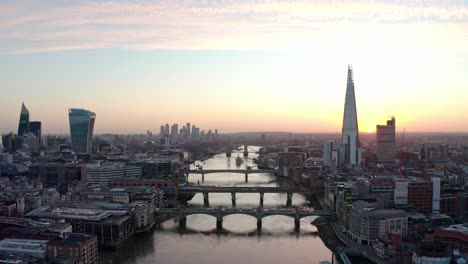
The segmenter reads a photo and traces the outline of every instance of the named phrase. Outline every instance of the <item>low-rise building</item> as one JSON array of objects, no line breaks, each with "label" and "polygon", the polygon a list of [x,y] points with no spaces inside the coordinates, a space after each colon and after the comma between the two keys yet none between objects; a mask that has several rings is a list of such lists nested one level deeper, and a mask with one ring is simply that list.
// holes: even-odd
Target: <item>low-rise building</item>
[{"label": "low-rise building", "polygon": [[97,236],[99,246],[106,248],[115,248],[119,246],[133,234],[133,220],[129,210],[124,208],[120,209],[116,207],[110,210],[106,210],[92,207],[91,205],[83,205],[79,207],[75,206],[44,206],[34,210],[27,214],[26,217],[36,219],[44,219],[64,220],[71,225],[74,233],[78,233],[93,234]]},{"label": "low-rise building", "polygon": [[129,192],[122,188],[102,189],[104,188],[93,188],[92,190],[83,192],[81,194],[83,200],[104,200],[110,202],[126,204],[129,204],[132,200],[132,198]]},{"label": "low-rise building", "polygon": [[359,243],[364,244],[371,245],[373,241],[379,237],[384,237],[390,233],[395,231],[399,232],[402,236],[406,236],[408,228],[408,220],[406,214],[403,210],[390,210],[376,209],[368,203],[360,200],[353,203],[350,215],[349,229],[348,233],[352,239]]},{"label": "low-rise building", "polygon": [[19,239],[7,238],[0,241],[0,254],[17,255],[28,255],[35,258],[42,259],[46,259],[46,245],[48,241],[46,240]]},{"label": "low-rise building", "polygon": [[49,163],[47,164],[32,164],[29,168],[30,177],[40,179],[46,188],[51,187],[56,188],[59,192],[63,194],[67,192],[67,186],[75,181],[80,181],[85,180],[86,176],[86,169],[84,165],[76,164]]},{"label": "low-rise building", "polygon": [[454,249],[458,249],[463,252],[468,252],[468,223],[463,224],[453,225],[444,227],[440,227],[435,229],[435,236],[437,240],[449,245]]},{"label": "low-rise building", "polygon": [[50,260],[67,259],[76,260],[76,263],[91,264],[96,264],[99,262],[98,253],[98,248],[97,237],[93,235],[82,234],[74,233],[66,233],[51,240],[47,244],[47,254]]},{"label": "low-rise building", "polygon": [[452,252],[448,246],[442,243],[435,241],[423,241],[418,244],[418,246],[415,252],[413,252],[413,264],[450,264],[452,259]]},{"label": "low-rise building", "polygon": [[112,180],[121,178],[130,177],[138,178],[142,176],[142,171],[141,167],[133,166],[128,166],[123,163],[105,163],[101,164],[97,164],[87,165],[86,174],[86,179],[87,183],[92,185],[94,184],[104,186],[108,186]]}]

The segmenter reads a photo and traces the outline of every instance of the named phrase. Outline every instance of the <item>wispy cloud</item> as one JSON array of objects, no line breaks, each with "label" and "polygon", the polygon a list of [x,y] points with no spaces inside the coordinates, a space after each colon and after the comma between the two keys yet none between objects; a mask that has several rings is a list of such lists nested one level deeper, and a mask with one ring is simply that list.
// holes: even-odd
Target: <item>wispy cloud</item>
[{"label": "wispy cloud", "polygon": [[[377,33],[388,29],[389,33],[384,38],[403,37],[411,38],[413,32],[426,32],[431,41],[438,39],[450,48],[461,48],[453,40],[461,40],[465,45],[468,37],[468,6],[462,1],[445,1],[440,5],[437,0],[428,4],[427,1],[414,1],[409,4],[398,1],[383,2],[371,1],[330,3],[326,2],[298,0],[284,1],[277,0],[241,1],[171,1],[107,1],[103,2],[81,1],[8,1],[0,4],[0,53],[31,52],[57,50],[99,48],[162,49],[302,49],[325,46],[343,39],[337,35],[345,35],[350,32],[355,33],[357,38],[371,39]],[[394,27],[400,27],[402,31],[394,32]]]}]

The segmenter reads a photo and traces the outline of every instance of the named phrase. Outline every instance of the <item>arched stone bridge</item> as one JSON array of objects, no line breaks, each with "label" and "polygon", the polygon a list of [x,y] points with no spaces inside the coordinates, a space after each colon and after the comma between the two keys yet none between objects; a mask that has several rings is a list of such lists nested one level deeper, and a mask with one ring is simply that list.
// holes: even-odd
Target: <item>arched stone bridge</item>
[{"label": "arched stone bridge", "polygon": [[206,209],[200,208],[161,208],[155,212],[158,214],[164,214],[174,216],[179,220],[179,228],[185,228],[188,215],[203,214],[212,216],[216,218],[216,225],[218,230],[222,230],[223,219],[225,216],[239,214],[248,215],[257,219],[257,229],[261,231],[262,223],[262,219],[269,216],[278,215],[288,216],[294,219],[295,230],[299,230],[300,226],[300,219],[309,216],[331,217],[333,213],[328,211],[324,211],[308,209],[265,209],[261,208],[255,209],[245,209],[223,208],[210,208]]},{"label": "arched stone bridge", "polygon": [[205,174],[224,173],[234,173],[245,174],[245,182],[248,182],[248,176],[249,174],[258,173],[265,173],[276,174],[277,170],[265,170],[255,169],[257,170],[249,169],[236,169],[238,170],[232,169],[212,169],[208,170],[187,170],[185,171],[187,178],[187,182],[189,174],[201,174],[202,176],[202,182],[204,182],[204,176]]}]

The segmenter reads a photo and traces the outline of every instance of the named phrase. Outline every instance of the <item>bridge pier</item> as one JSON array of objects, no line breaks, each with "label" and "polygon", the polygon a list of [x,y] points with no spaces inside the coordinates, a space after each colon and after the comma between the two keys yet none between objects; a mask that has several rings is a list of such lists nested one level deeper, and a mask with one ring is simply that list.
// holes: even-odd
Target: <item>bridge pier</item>
[{"label": "bridge pier", "polygon": [[209,193],[207,192],[203,192],[204,207],[209,207]]},{"label": "bridge pier", "polygon": [[262,219],[263,218],[259,217],[257,219],[257,232],[260,233],[261,233],[262,229]]},{"label": "bridge pier", "polygon": [[297,213],[294,219],[294,229],[297,234],[300,230],[300,218],[298,214]]},{"label": "bridge pier", "polygon": [[202,183],[204,183],[204,173],[202,173]]},{"label": "bridge pier", "polygon": [[245,183],[249,182],[248,181],[248,173],[245,173]]},{"label": "bridge pier", "polygon": [[179,218],[179,230],[182,234],[186,229],[186,225],[187,219],[185,215],[180,215]]},{"label": "bridge pier", "polygon": [[263,207],[264,205],[264,193],[262,192],[260,192],[260,207]]},{"label": "bridge pier", "polygon": [[292,198],[293,194],[292,192],[288,192],[287,195],[286,207],[291,207],[292,205]]},{"label": "bridge pier", "polygon": [[222,216],[218,216],[216,222],[216,228],[217,232],[221,232],[223,229],[223,218]]},{"label": "bridge pier", "polygon": [[231,192],[232,207],[236,207],[236,192]]}]

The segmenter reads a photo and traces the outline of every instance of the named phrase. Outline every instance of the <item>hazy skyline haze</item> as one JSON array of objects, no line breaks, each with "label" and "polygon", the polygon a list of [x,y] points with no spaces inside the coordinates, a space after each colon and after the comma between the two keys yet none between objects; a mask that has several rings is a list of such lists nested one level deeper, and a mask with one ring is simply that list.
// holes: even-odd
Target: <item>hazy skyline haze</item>
[{"label": "hazy skyline haze", "polygon": [[340,132],[344,105],[347,65],[353,64],[359,128],[361,132],[374,131],[377,124],[384,124],[388,116],[396,116],[397,131],[428,131],[468,132],[468,1],[362,1],[356,2],[286,1],[123,1],[4,1],[0,3],[0,73],[1,91],[0,132],[17,131],[21,102],[31,111],[31,120],[42,120],[44,133],[69,134],[67,110],[73,107],[85,108],[96,113],[95,133],[143,133],[148,130],[158,133],[160,124],[190,122],[204,129],[217,129],[221,132],[256,131]]}]

